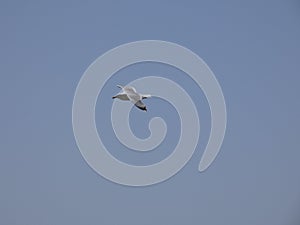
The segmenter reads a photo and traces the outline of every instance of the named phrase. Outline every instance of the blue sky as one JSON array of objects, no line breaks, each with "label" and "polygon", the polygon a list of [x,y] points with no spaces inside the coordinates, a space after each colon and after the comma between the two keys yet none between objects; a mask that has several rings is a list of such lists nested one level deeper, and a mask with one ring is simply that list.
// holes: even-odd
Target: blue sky
[{"label": "blue sky", "polygon": [[[300,4],[297,0],[279,1],[236,1],[113,1],[1,1],[0,6],[0,98],[1,106],[0,179],[0,224],[22,225],[27,224],[47,225],[116,224],[136,225],[145,224],[196,224],[217,225],[221,224],[294,225],[299,224],[300,194],[300,160],[299,143],[300,107],[299,103],[300,15]],[[76,145],[72,129],[72,103],[76,86],[87,67],[98,57],[110,49],[122,44],[143,39],[156,39],[174,42],[189,48],[205,60],[216,76],[223,90],[227,105],[228,119],[226,135],[220,154],[208,170],[199,174],[197,168],[209,134],[209,110],[204,95],[188,77],[176,69],[154,63],[142,64],[128,67],[114,75],[107,84],[98,100],[96,121],[99,133],[104,133],[107,145],[115,147],[112,153],[118,158],[136,164],[152,163],[170,154],[178,136],[176,128],[178,116],[171,106],[157,99],[147,100],[147,106],[152,110],[143,115],[137,110],[132,110],[132,117],[139,118],[132,122],[132,129],[144,137],[148,136],[147,121],[154,115],[162,115],[170,128],[163,147],[145,155],[137,155],[124,147],[112,137],[111,127],[105,117],[109,114],[107,109],[101,109],[101,104],[111,104],[111,97],[117,90],[115,84],[129,81],[148,74],[160,74],[179,82],[196,100],[202,126],[200,141],[195,153],[189,163],[174,177],[162,183],[148,187],[135,188],[118,185],[106,180],[93,171],[83,159]],[[136,123],[143,121],[144,129],[138,127]]]}]

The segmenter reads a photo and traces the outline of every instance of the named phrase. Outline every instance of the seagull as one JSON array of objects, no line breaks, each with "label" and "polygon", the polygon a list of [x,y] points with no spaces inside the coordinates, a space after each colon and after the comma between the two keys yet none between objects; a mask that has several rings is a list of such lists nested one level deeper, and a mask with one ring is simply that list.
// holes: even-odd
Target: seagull
[{"label": "seagull", "polygon": [[122,89],[122,92],[112,97],[112,99],[118,98],[118,99],[126,101],[130,100],[136,107],[144,111],[147,111],[146,105],[140,100],[145,99],[151,97],[151,95],[146,95],[137,93],[134,87],[128,86],[124,86],[118,85],[116,86]]}]

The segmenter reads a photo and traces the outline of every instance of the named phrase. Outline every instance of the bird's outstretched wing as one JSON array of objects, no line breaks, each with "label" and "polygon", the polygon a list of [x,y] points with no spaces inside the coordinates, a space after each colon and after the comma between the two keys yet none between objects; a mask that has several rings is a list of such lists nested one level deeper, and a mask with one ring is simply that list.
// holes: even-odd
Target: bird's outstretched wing
[{"label": "bird's outstretched wing", "polygon": [[140,99],[139,102],[138,100],[135,104],[136,107],[142,110],[147,111],[146,106]]},{"label": "bird's outstretched wing", "polygon": [[123,100],[129,100],[129,99],[126,93],[120,93],[112,97],[113,99],[117,98]]}]

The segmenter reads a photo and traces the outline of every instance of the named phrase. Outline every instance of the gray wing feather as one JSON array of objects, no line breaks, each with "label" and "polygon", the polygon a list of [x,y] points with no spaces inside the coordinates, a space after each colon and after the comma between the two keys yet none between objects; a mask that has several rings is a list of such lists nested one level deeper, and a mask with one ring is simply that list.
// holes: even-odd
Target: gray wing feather
[{"label": "gray wing feather", "polygon": [[146,105],[140,100],[136,102],[135,105],[137,107],[143,110],[146,108]]},{"label": "gray wing feather", "polygon": [[115,96],[113,96],[122,100],[129,100],[129,99],[126,93],[121,93]]}]

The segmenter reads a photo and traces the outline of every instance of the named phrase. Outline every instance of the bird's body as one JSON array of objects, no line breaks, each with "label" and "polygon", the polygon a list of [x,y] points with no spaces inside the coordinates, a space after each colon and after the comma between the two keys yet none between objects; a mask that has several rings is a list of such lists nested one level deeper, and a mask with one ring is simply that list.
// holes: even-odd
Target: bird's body
[{"label": "bird's body", "polygon": [[146,105],[140,100],[151,97],[151,95],[144,95],[137,93],[134,87],[126,86],[116,85],[123,90],[122,91],[122,92],[112,97],[113,99],[117,98],[121,100],[127,101],[131,101],[136,107],[142,110],[147,111]]}]

